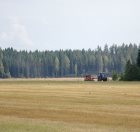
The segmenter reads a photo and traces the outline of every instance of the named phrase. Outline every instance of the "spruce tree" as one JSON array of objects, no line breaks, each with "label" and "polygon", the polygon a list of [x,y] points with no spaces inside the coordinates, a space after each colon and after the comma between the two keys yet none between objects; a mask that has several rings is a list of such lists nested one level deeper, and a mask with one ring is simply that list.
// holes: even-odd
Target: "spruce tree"
[{"label": "spruce tree", "polygon": [[0,47],[0,78],[3,78],[4,76],[4,72],[3,59],[3,53]]},{"label": "spruce tree", "polygon": [[140,48],[138,51],[137,61],[137,65],[140,69]]},{"label": "spruce tree", "polygon": [[130,62],[130,61],[131,60],[127,61],[124,74],[124,80],[127,81],[131,81],[131,71],[132,67],[131,69],[132,65]]},{"label": "spruce tree", "polygon": [[137,61],[138,73],[137,72],[138,76],[138,80],[140,81],[140,48],[138,51]]}]

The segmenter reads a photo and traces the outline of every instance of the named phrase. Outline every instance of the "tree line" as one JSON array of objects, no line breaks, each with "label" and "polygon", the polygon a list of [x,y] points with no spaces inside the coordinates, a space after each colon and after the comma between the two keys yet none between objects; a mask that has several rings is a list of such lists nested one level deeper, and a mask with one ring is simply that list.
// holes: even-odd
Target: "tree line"
[{"label": "tree line", "polygon": [[12,48],[0,49],[0,77],[2,78],[13,77],[17,78],[21,78],[26,77],[24,78],[46,77],[71,77],[82,76],[86,74],[96,74],[100,72],[106,72],[110,74],[112,74],[112,72],[122,73],[128,60],[132,63],[130,64],[136,64],[136,61],[138,50],[140,47],[140,45],[132,44],[126,45],[128,44],[123,44],[120,46],[115,45],[115,44],[109,47],[107,44],[102,49],[99,45],[96,49],[92,50],[91,49],[85,50],[86,49],[78,50],[65,50],[47,51],[49,50],[41,51],[28,51],[24,50],[18,51]]}]

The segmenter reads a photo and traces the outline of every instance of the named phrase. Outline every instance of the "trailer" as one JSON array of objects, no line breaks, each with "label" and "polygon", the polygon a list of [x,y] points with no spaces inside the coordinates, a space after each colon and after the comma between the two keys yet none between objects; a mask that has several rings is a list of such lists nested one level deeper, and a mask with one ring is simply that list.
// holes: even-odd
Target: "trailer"
[{"label": "trailer", "polygon": [[85,75],[84,80],[85,81],[95,81],[93,80],[97,78],[96,77],[92,75]]}]

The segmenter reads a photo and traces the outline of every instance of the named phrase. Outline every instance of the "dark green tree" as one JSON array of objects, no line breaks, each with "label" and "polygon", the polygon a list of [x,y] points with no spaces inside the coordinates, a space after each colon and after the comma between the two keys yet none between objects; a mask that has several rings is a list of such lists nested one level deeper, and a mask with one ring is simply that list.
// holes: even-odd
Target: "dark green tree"
[{"label": "dark green tree", "polygon": [[129,60],[126,65],[124,76],[124,80],[127,81],[139,81],[140,79],[140,69],[137,65],[129,63],[131,62]]},{"label": "dark green tree", "polygon": [[0,78],[3,78],[4,76],[4,72],[3,59],[3,52],[0,47]]},{"label": "dark green tree", "polygon": [[129,81],[133,80],[132,79],[131,75],[132,73],[131,72],[132,68],[132,64],[130,63],[130,59],[126,64],[124,75],[124,80]]},{"label": "dark green tree", "polygon": [[140,48],[138,51],[137,61],[137,65],[140,69]]},{"label": "dark green tree", "polygon": [[112,80],[116,81],[117,79],[118,81],[118,74],[115,72],[113,72],[112,75]]}]

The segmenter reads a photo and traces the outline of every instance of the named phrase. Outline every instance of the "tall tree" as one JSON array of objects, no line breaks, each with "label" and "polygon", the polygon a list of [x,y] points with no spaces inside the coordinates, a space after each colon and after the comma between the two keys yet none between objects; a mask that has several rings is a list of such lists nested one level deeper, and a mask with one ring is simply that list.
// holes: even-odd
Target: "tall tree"
[{"label": "tall tree", "polygon": [[124,76],[124,80],[131,81],[131,73],[132,65],[130,61],[131,60],[129,60],[126,65],[125,70]]},{"label": "tall tree", "polygon": [[138,51],[137,61],[137,65],[140,69],[140,48]]},{"label": "tall tree", "polygon": [[3,77],[4,76],[4,72],[3,59],[3,53],[0,47],[0,77]]},{"label": "tall tree", "polygon": [[59,68],[59,64],[60,66],[58,57],[55,57],[54,63],[55,75],[56,76],[58,76]]},{"label": "tall tree", "polygon": [[74,70],[75,76],[77,76],[77,72],[78,68],[77,70],[77,64],[74,65]]},{"label": "tall tree", "polygon": [[103,61],[102,54],[99,53],[101,52],[97,53],[96,60],[97,68],[97,72],[103,72]]},{"label": "tall tree", "polygon": [[64,64],[64,70],[66,75],[69,74],[70,62],[70,61],[67,55],[64,56],[64,62],[63,60]]}]

